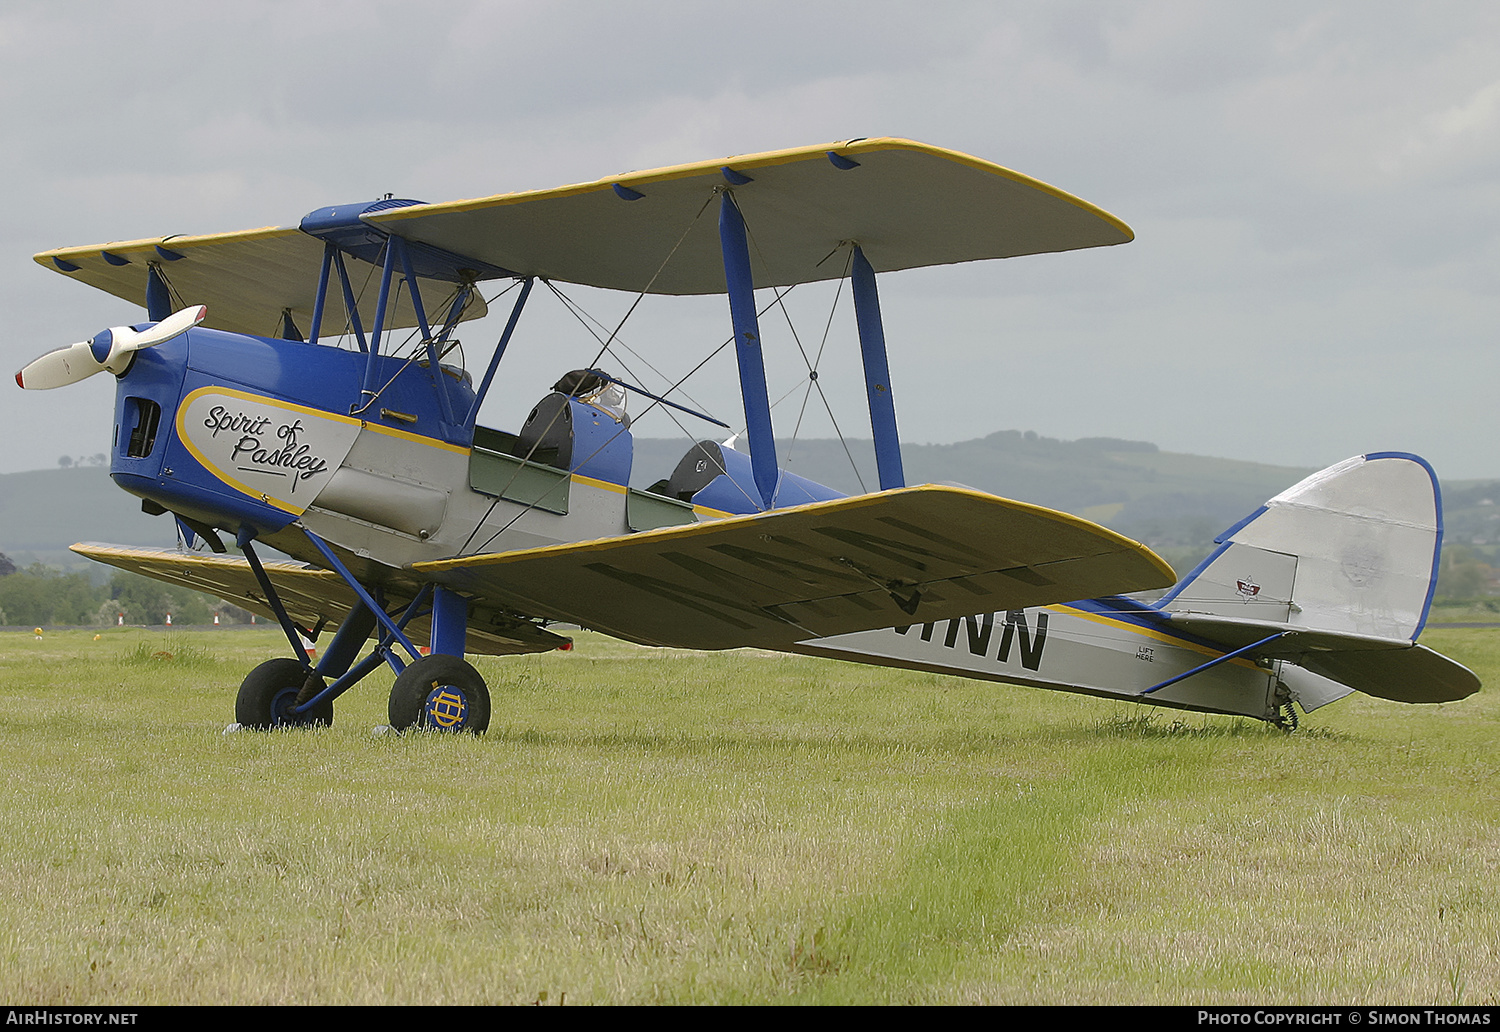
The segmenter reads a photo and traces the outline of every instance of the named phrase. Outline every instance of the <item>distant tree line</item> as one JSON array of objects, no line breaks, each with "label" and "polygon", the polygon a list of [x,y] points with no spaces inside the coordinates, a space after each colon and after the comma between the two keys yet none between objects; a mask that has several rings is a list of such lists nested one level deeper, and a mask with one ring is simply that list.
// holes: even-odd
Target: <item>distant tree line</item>
[{"label": "distant tree line", "polygon": [[1468,545],[1454,545],[1443,549],[1439,569],[1439,577],[1436,594],[1440,597],[1459,599],[1470,599],[1500,594],[1500,570],[1489,564]]},{"label": "distant tree line", "polygon": [[211,624],[217,611],[223,624],[249,622],[250,612],[211,596],[124,571],[115,571],[108,582],[96,585],[86,573],[66,573],[38,563],[22,570],[0,552],[0,625],[115,625],[123,614],[125,624],[162,625],[169,613],[173,624]]},{"label": "distant tree line", "polygon": [[58,465],[64,469],[76,467],[95,466],[107,465],[108,457],[105,453],[96,453],[91,456],[81,456],[75,457],[68,455],[61,455],[58,460]]}]

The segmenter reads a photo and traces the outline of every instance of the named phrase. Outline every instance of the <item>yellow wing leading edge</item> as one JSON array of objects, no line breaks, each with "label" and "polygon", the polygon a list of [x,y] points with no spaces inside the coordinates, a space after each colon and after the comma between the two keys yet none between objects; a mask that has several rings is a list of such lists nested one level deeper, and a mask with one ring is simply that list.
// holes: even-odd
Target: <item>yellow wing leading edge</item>
[{"label": "yellow wing leading edge", "polygon": [[707,649],[755,646],[775,649],[812,638],[1167,586],[1175,579],[1169,566],[1143,545],[1074,516],[965,489],[926,485],[588,542],[414,564],[411,571],[460,591],[539,617],[572,621],[637,643]]}]

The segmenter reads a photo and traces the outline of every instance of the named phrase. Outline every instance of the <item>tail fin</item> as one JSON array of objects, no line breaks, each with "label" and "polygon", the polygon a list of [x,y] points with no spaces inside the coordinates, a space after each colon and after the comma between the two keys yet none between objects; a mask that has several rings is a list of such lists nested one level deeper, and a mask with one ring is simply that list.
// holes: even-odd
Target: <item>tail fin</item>
[{"label": "tail fin", "polygon": [[1411,454],[1384,452],[1351,458],[1302,480],[1216,538],[1217,549],[1156,604],[1168,612],[1200,613],[1298,625],[1312,629],[1415,641],[1426,621],[1436,581],[1442,534],[1441,500],[1436,476],[1428,462]]}]

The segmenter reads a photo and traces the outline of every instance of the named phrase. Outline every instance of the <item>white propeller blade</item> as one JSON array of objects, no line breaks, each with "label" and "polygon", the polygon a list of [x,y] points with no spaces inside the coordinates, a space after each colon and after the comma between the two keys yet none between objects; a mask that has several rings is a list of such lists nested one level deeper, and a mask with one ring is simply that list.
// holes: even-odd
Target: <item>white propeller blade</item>
[{"label": "white propeller blade", "polygon": [[18,385],[25,389],[51,389],[77,382],[100,371],[102,367],[94,358],[91,352],[91,341],[85,341],[47,353],[30,363],[17,373],[15,378]]},{"label": "white propeller blade", "polygon": [[92,339],[49,352],[30,363],[15,375],[17,384],[25,389],[52,389],[78,382],[96,373],[107,370],[118,375],[125,371],[132,353],[170,340],[196,325],[206,317],[206,307],[200,305],[184,309],[139,332],[126,327],[116,327],[103,331]]}]

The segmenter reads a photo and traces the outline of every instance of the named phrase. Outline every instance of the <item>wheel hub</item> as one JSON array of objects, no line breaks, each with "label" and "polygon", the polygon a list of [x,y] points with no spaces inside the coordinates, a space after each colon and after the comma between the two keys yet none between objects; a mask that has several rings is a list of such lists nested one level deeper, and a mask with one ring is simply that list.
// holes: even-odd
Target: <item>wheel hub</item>
[{"label": "wheel hub", "polygon": [[289,688],[275,695],[271,705],[271,715],[273,723],[277,725],[295,724],[301,722],[300,718],[292,712],[296,705],[298,690]]},{"label": "wheel hub", "polygon": [[467,702],[462,691],[453,686],[437,685],[428,695],[424,705],[424,709],[428,726],[439,730],[454,731],[462,729],[468,712]]}]

